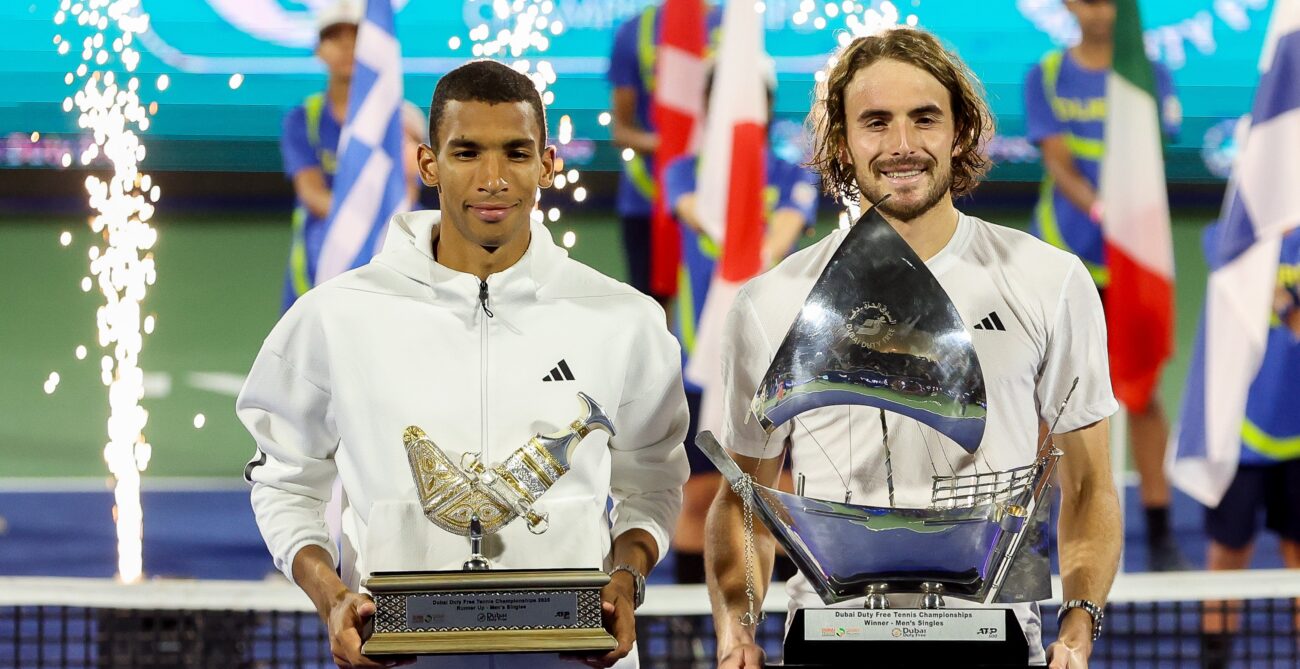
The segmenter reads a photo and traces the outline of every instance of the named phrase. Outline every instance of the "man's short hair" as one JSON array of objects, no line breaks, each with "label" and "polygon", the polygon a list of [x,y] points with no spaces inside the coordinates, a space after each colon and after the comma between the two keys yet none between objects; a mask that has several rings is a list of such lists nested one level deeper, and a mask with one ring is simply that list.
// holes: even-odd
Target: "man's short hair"
[{"label": "man's short hair", "polygon": [[433,94],[429,116],[429,142],[436,152],[440,141],[438,130],[448,102],[452,101],[469,102],[482,102],[490,104],[525,102],[532,108],[539,124],[539,150],[545,146],[547,138],[547,127],[544,105],[536,87],[529,77],[499,62],[485,59],[468,62],[450,71],[439,80]]},{"label": "man's short hair", "polygon": [[986,142],[993,135],[993,117],[984,98],[978,80],[958,57],[946,49],[933,34],[920,29],[899,27],[855,39],[839,52],[818,94],[807,121],[814,141],[814,154],[808,165],[821,173],[824,191],[833,196],[855,200],[860,194],[853,165],[842,162],[841,156],[847,154],[847,122],[845,104],[845,89],[856,73],[882,59],[891,59],[918,67],[934,76],[949,92],[955,125],[954,148],[960,152],[952,158],[953,196],[961,196],[973,191],[991,164],[984,151]]}]

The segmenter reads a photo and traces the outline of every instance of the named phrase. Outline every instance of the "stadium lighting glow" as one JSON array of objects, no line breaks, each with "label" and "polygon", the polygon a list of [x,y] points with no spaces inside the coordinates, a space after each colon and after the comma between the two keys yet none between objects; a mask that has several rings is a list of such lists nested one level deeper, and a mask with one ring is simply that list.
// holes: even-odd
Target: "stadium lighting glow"
[{"label": "stadium lighting glow", "polygon": [[[118,580],[130,583],[142,578],[142,511],[140,503],[140,475],[148,465],[152,448],[142,435],[149,413],[138,404],[143,395],[143,373],[137,362],[143,342],[140,305],[156,275],[151,251],[158,234],[149,224],[158,194],[143,186],[150,179],[137,170],[147,151],[136,132],[149,128],[148,113],[137,96],[138,82],[133,78],[122,88],[113,67],[133,73],[141,56],[131,47],[132,35],[146,31],[150,17],[140,9],[140,0],[87,0],[70,5],[65,1],[54,19],[57,26],[63,23],[66,11],[76,17],[76,28],[83,26],[94,32],[83,41],[82,60],[76,71],[81,87],[63,106],[70,114],[76,106],[78,126],[92,134],[93,142],[79,158],[84,165],[101,155],[111,164],[112,174],[106,181],[92,174],[84,180],[93,214],[89,227],[105,243],[89,250],[91,272],[106,302],[96,310],[98,343],[110,353],[101,357],[101,379],[108,387],[110,414],[107,423],[108,441],[102,454],[115,480],[113,516],[118,534]],[[109,66],[109,51],[102,48],[109,26],[122,35],[111,42],[115,64]],[[166,74],[157,77],[157,90],[165,90],[170,82]],[[82,289],[89,292],[93,282],[89,276],[82,280]],[[77,347],[77,358],[85,358],[84,347]],[[57,375],[52,375],[46,386],[57,385]],[[61,54],[70,40],[59,39]],[[71,165],[71,155],[64,155],[63,165]]]}]

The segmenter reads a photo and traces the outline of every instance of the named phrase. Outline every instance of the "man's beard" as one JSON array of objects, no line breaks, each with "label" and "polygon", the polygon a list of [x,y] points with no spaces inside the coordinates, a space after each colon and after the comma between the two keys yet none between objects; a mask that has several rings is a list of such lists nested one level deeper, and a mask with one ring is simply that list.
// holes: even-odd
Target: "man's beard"
[{"label": "man's beard", "polygon": [[[879,203],[878,208],[885,215],[896,220],[904,222],[914,220],[927,212],[943,199],[952,187],[952,174],[950,169],[941,173],[937,171],[932,172],[933,176],[929,188],[918,201],[911,203],[904,203],[898,196],[888,193],[883,189],[872,188],[859,182],[859,186],[865,199],[872,203]],[[924,168],[928,170],[935,169],[932,163]],[[887,200],[885,195],[891,195]]]}]

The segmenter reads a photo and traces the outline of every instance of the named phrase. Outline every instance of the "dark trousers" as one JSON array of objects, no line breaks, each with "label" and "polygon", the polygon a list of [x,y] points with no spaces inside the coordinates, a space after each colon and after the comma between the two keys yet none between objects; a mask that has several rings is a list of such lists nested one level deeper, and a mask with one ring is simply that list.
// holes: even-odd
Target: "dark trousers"
[{"label": "dark trousers", "polygon": [[636,289],[648,295],[652,294],[650,289],[651,259],[651,216],[624,216],[620,217],[622,235],[627,267],[627,283]]}]

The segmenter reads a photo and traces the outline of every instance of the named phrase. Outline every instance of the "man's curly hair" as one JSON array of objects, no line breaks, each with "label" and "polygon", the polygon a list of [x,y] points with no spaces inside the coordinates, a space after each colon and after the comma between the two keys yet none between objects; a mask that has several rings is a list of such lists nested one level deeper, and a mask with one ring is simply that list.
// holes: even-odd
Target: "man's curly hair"
[{"label": "man's curly hair", "polygon": [[924,30],[900,27],[886,30],[874,35],[856,38],[839,52],[823,84],[819,86],[807,123],[813,139],[815,153],[807,165],[820,173],[825,192],[838,198],[855,199],[860,195],[853,164],[841,159],[848,155],[845,98],[846,88],[857,72],[883,59],[892,59],[915,66],[931,74],[949,91],[955,124],[954,155],[952,159],[952,192],[955,197],[972,192],[991,164],[983,148],[993,133],[994,121],[977,79],[960,59],[944,47],[935,36]]}]

